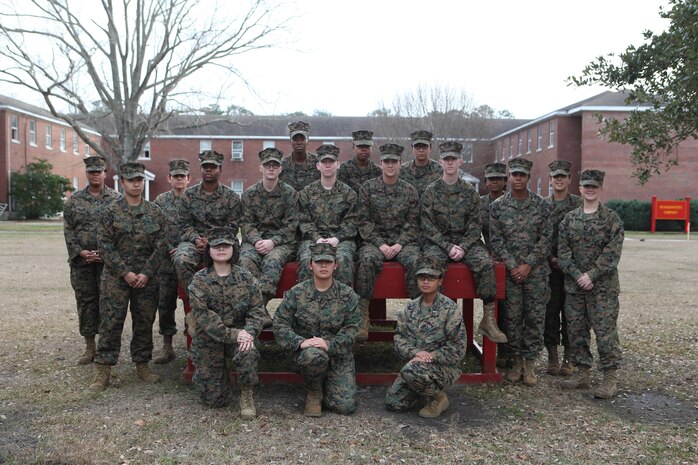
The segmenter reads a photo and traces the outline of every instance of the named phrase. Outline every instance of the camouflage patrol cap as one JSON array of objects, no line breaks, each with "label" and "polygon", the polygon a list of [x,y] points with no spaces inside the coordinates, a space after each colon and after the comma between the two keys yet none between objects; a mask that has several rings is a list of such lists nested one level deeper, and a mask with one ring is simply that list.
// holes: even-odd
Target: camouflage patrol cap
[{"label": "camouflage patrol cap", "polygon": [[169,161],[169,176],[182,175],[189,175],[189,168],[190,164],[188,160],[178,159]]},{"label": "camouflage patrol cap", "polygon": [[330,261],[334,262],[336,259],[336,248],[328,243],[315,243],[310,246],[311,252],[311,261]]},{"label": "camouflage patrol cap", "polygon": [[392,159],[400,161],[402,156],[402,152],[404,151],[404,147],[397,144],[389,143],[383,145],[379,147],[380,153],[380,160]]},{"label": "camouflage patrol cap", "polygon": [[580,175],[580,186],[589,186],[602,187],[605,175],[605,172],[600,170],[583,170]]},{"label": "camouflage patrol cap", "polygon": [[373,141],[373,132],[366,130],[357,130],[352,133],[353,142],[355,146],[373,146],[374,142]]},{"label": "camouflage patrol cap", "polygon": [[562,175],[569,176],[571,169],[571,163],[566,160],[555,160],[548,165],[549,171],[549,175],[555,177],[553,176]]},{"label": "camouflage patrol cap", "polygon": [[99,156],[91,156],[84,159],[84,161],[86,168],[86,172],[100,172],[106,170],[106,161],[103,157]]},{"label": "camouflage patrol cap", "polygon": [[499,178],[497,177],[506,178],[507,176],[506,169],[506,165],[502,163],[493,163],[485,165],[485,178]]},{"label": "camouflage patrol cap", "polygon": [[318,162],[326,159],[331,159],[335,161],[338,160],[340,149],[336,146],[332,144],[323,144],[317,148],[316,153]]},{"label": "camouflage patrol cap", "polygon": [[216,227],[208,230],[207,235],[209,247],[214,247],[223,244],[234,245],[232,246],[238,245],[237,239],[235,234],[232,228],[226,227]]},{"label": "camouflage patrol cap", "polygon": [[280,164],[283,156],[282,152],[275,148],[267,148],[263,150],[258,154],[261,164],[263,165],[268,162],[274,161]]},{"label": "camouflage patrol cap", "polygon": [[514,158],[508,162],[510,174],[517,173],[523,173],[529,176],[533,163],[532,161],[522,158]]},{"label": "camouflage patrol cap", "polygon": [[309,135],[310,127],[309,123],[301,121],[296,121],[298,122],[293,122],[288,124],[289,133],[291,139],[296,135],[301,134],[307,139]]},{"label": "camouflage patrol cap", "polygon": [[145,178],[145,167],[142,163],[134,162],[130,162],[119,165],[119,169],[120,177],[123,179]]},{"label": "camouflage patrol cap", "polygon": [[447,141],[439,144],[440,156],[441,159],[451,157],[460,158],[463,147],[463,145],[456,141]]},{"label": "camouflage patrol cap", "polygon": [[412,139],[411,144],[413,146],[417,144],[423,144],[431,146],[433,135],[432,133],[426,130],[418,130],[410,134],[410,138]]},{"label": "camouflage patrol cap", "polygon": [[444,275],[443,265],[439,261],[434,258],[426,257],[422,257],[417,264],[416,276],[425,275],[439,277]]},{"label": "camouflage patrol cap", "polygon": [[221,167],[224,157],[224,155],[213,150],[206,150],[199,154],[200,165],[209,164],[213,164]]}]

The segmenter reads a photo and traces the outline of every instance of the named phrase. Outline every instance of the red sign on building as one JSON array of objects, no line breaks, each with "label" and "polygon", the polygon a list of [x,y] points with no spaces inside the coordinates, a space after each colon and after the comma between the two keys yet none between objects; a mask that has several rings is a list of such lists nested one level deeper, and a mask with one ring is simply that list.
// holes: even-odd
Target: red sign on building
[{"label": "red sign on building", "polygon": [[651,214],[651,231],[653,234],[656,230],[656,220],[683,220],[685,223],[684,232],[688,233],[690,222],[690,197],[687,197],[683,200],[658,200],[655,195],[652,197]]}]

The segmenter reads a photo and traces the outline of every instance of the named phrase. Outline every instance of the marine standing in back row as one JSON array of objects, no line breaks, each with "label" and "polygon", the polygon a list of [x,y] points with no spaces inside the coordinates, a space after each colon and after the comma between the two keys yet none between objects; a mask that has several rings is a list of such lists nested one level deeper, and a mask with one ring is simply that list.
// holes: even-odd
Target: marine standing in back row
[{"label": "marine standing in back row", "polygon": [[280,180],[289,185],[299,193],[305,187],[320,177],[320,173],[316,168],[317,159],[315,154],[307,151],[310,126],[307,122],[299,121],[288,124],[288,126],[292,149],[291,153],[282,159],[281,166]]},{"label": "marine standing in back row", "polygon": [[357,130],[352,133],[353,143],[352,148],[354,157],[341,163],[337,175],[338,179],[348,185],[358,194],[362,185],[368,180],[377,178],[382,175],[381,168],[372,161],[371,158],[373,143],[373,132],[366,130]]},{"label": "marine standing in back row", "polygon": [[425,130],[419,130],[410,134],[412,151],[414,156],[414,160],[403,163],[400,170],[400,179],[410,183],[417,191],[420,198],[427,186],[441,177],[443,170],[440,164],[436,161],[430,158],[432,147],[433,134]]}]

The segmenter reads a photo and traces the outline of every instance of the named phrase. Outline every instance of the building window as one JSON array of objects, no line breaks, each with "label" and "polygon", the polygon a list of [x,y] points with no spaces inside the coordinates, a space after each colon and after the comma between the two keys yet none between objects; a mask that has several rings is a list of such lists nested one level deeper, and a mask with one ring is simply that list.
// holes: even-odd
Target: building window
[{"label": "building window", "polygon": [[518,133],[517,136],[517,157],[521,157],[522,153],[522,140],[521,133]]},{"label": "building window", "polygon": [[509,159],[512,159],[513,157],[513,137],[510,136],[509,139]]},{"label": "building window", "polygon": [[548,195],[552,195],[553,191],[552,184],[549,180],[548,189]]},{"label": "building window", "polygon": [[549,124],[549,143],[548,148],[550,148],[554,147],[555,131],[554,121],[550,121]]},{"label": "building window", "polygon": [[85,155],[86,157],[90,156],[91,148],[90,150],[90,146],[86,141],[85,148]]},{"label": "building window", "polygon": [[29,123],[29,139],[30,145],[35,146],[36,146],[36,121],[34,120],[30,120]]},{"label": "building window", "polygon": [[212,150],[212,141],[210,140],[201,140],[200,143],[200,153],[206,151]]},{"label": "building window", "polygon": [[66,152],[66,130],[65,128],[61,128],[60,133],[60,149],[62,152]]},{"label": "building window", "polygon": [[537,193],[539,196],[542,195],[542,182],[540,177],[538,177],[537,180]]},{"label": "building window", "polygon": [[232,190],[236,193],[241,196],[244,190],[244,182],[241,180],[233,180],[231,186]]},{"label": "building window", "polygon": [[79,188],[79,179],[76,175],[73,179],[73,186],[76,192]]},{"label": "building window", "polygon": [[465,143],[467,144],[463,144],[462,157],[465,163],[472,163],[473,161],[473,144],[471,143]]},{"label": "building window", "polygon": [[13,142],[19,142],[19,121],[18,116],[12,114],[11,119],[11,138]]},{"label": "building window", "polygon": [[275,148],[275,141],[263,141],[263,149],[271,148]]},{"label": "building window", "polygon": [[541,151],[542,149],[542,137],[543,139],[542,132],[542,128],[543,127],[539,126],[537,128],[537,151]]},{"label": "building window", "polygon": [[150,144],[149,142],[144,145],[144,146],[142,151],[139,157],[139,159],[150,159],[151,157],[151,153]]},{"label": "building window", "polygon": [[506,157],[506,150],[505,141],[502,141],[501,152],[501,161],[504,161]]},{"label": "building window", "polygon": [[51,149],[52,147],[52,127],[49,123],[46,128],[46,148]]},{"label": "building window", "polygon": [[243,141],[239,140],[233,140],[232,143],[232,160],[241,161],[243,160],[243,155],[244,145]]},{"label": "building window", "polygon": [[323,144],[326,145],[335,145],[334,142],[335,141],[323,141]]},{"label": "building window", "polygon": [[77,132],[74,131],[73,134],[73,150],[74,154],[79,155],[79,141]]},{"label": "building window", "polygon": [[531,153],[532,146],[532,142],[530,130],[531,129],[527,130],[527,146],[526,153],[529,154]]}]

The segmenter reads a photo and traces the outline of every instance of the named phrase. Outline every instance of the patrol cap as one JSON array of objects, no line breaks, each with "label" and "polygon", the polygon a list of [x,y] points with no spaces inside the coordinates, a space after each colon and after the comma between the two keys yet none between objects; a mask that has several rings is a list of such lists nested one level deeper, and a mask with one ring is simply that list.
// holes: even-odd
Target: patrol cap
[{"label": "patrol cap", "polygon": [[208,243],[210,247],[214,247],[222,244],[226,244],[234,246],[238,245],[237,239],[235,234],[232,228],[226,227],[215,227],[210,229],[207,233]]},{"label": "patrol cap", "polygon": [[311,261],[330,261],[334,262],[336,259],[336,248],[328,243],[315,243],[310,246],[311,252]]},{"label": "patrol cap", "polygon": [[580,175],[580,186],[589,186],[602,187],[605,175],[605,172],[600,170],[583,170]]},{"label": "patrol cap", "polygon": [[106,170],[106,161],[103,157],[99,156],[91,156],[84,159],[85,166],[87,172],[100,172]]},{"label": "patrol cap", "polygon": [[288,124],[289,133],[291,140],[295,135],[302,134],[307,140],[309,135],[310,127],[309,123],[301,121],[296,121],[298,122],[293,122]]},{"label": "patrol cap", "polygon": [[422,257],[417,264],[416,276],[425,275],[439,277],[444,275],[443,265],[437,260],[433,258],[426,257]]},{"label": "patrol cap", "polygon": [[497,162],[495,163],[490,163],[485,166],[485,178],[499,178],[497,177],[506,178],[507,176],[506,169],[506,165],[502,163]]},{"label": "patrol cap", "polygon": [[182,175],[189,175],[189,168],[190,164],[188,160],[178,159],[169,161],[169,176]]},{"label": "patrol cap", "polygon": [[441,159],[450,157],[461,158],[461,153],[463,148],[462,144],[456,141],[447,141],[439,144],[440,156]]},{"label": "patrol cap", "polygon": [[219,166],[221,166],[224,158],[223,154],[217,152],[213,150],[206,150],[199,154],[200,165],[209,164],[213,164]]},{"label": "patrol cap", "polygon": [[549,171],[549,175],[555,177],[553,176],[562,175],[569,176],[571,169],[571,162],[564,160],[555,160],[548,165]]},{"label": "patrol cap", "polygon": [[508,162],[510,174],[517,173],[523,173],[529,176],[533,163],[532,161],[522,158],[514,158]]},{"label": "patrol cap", "polygon": [[423,144],[431,146],[433,135],[432,133],[426,130],[418,130],[410,134],[410,138],[412,139],[411,144],[413,146],[417,144]]},{"label": "patrol cap", "polygon": [[373,141],[373,132],[366,130],[357,130],[352,133],[353,142],[355,146],[373,146],[374,142]]},{"label": "patrol cap", "polygon": [[145,167],[142,163],[134,162],[130,162],[119,165],[119,169],[120,177],[124,179],[132,179],[140,177],[145,179]]},{"label": "patrol cap", "polygon": [[318,162],[327,159],[331,159],[335,161],[338,160],[340,149],[336,146],[332,144],[323,144],[317,148],[316,153]]},{"label": "patrol cap", "polygon": [[283,156],[282,152],[275,148],[270,148],[263,149],[258,155],[261,163],[263,166],[266,162],[274,161],[280,164]]},{"label": "patrol cap", "polygon": [[400,161],[402,156],[402,152],[404,151],[404,147],[397,144],[389,143],[383,145],[379,147],[380,153],[380,160],[392,159]]}]

